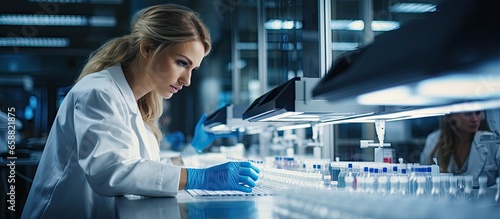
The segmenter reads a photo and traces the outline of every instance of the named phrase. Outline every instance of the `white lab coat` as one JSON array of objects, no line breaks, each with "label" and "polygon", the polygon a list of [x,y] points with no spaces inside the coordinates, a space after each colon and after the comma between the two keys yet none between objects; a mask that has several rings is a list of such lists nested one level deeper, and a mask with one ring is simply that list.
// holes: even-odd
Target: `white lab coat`
[{"label": "white lab coat", "polygon": [[[500,149],[498,144],[490,143],[481,143],[480,141],[481,135],[488,134],[491,132],[479,131],[475,134],[468,157],[461,170],[457,170],[458,167],[452,155],[447,170],[457,175],[472,175],[474,180],[473,182],[474,186],[478,185],[478,177],[481,175],[487,176],[488,180],[487,182],[488,186],[494,185],[497,177],[500,177]],[[431,153],[439,139],[440,131],[438,130],[428,135],[426,140],[423,152],[421,154],[420,164],[429,164],[433,163],[430,158]],[[437,152],[432,157],[437,158]]]},{"label": "white lab coat", "polygon": [[157,197],[169,197],[176,196],[180,177],[180,167],[160,162],[159,153],[159,147],[154,135],[143,121],[133,94],[123,74],[122,68],[118,65],[87,76],[75,85],[65,98],[59,110],[52,127],[21,218],[115,218],[115,197],[130,194]]}]

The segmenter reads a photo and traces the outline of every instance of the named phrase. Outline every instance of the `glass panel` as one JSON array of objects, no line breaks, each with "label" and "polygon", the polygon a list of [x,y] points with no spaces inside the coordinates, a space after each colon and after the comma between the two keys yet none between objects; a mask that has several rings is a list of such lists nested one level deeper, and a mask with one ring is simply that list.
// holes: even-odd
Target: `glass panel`
[{"label": "glass panel", "polygon": [[[244,2],[238,5],[237,16],[232,17],[236,20],[232,25],[237,31],[237,43],[232,46],[236,47],[237,56],[239,60],[237,64],[240,72],[239,89],[238,99],[240,104],[250,104],[256,99],[263,94],[260,85],[262,78],[259,78],[259,61],[258,40],[259,34],[258,25],[264,25],[264,29],[267,49],[266,51],[267,73],[266,77],[267,85],[266,92],[296,76],[303,76],[302,51],[302,28],[307,25],[303,24],[302,15],[304,9],[301,1],[294,1],[277,0],[273,1],[263,1],[262,9],[264,12],[263,24],[258,24],[258,1]],[[233,77],[235,72],[231,72]],[[311,8],[316,10],[315,6]]]},{"label": "glass panel", "polygon": [[303,75],[302,70],[302,29],[303,25],[302,16],[302,1],[275,0],[277,1],[266,1],[265,5],[266,9],[265,20],[265,26],[267,33],[267,41],[268,51],[267,55],[268,69],[268,75],[267,79],[268,83],[268,91],[294,77]]}]

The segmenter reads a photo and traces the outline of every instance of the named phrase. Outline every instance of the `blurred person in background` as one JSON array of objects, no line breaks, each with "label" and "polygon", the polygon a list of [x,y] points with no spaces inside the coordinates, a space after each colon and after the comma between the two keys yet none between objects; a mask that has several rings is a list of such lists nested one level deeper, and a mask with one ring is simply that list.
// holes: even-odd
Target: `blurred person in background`
[{"label": "blurred person in background", "polygon": [[477,186],[479,176],[488,176],[487,185],[491,186],[495,184],[496,178],[500,176],[500,150],[498,145],[493,143],[484,143],[480,142],[481,136],[494,134],[489,131],[488,123],[484,120],[484,114],[481,110],[480,111],[466,112],[448,114],[441,117],[440,124],[440,129],[429,134],[426,139],[424,149],[421,155],[420,163],[425,165],[434,164],[433,160],[437,160],[441,173],[452,173],[455,175],[472,175],[474,179],[474,185]]}]

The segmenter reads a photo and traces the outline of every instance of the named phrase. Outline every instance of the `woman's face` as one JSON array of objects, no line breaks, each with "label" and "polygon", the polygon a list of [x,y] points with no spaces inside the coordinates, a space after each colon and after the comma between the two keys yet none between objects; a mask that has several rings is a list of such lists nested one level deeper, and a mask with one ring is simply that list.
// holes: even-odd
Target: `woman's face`
[{"label": "woman's face", "polygon": [[474,112],[470,112],[458,113],[450,115],[450,119],[457,129],[458,130],[462,132],[469,133],[473,133],[477,132],[482,118],[482,114],[481,111],[476,111]]},{"label": "woman's face", "polygon": [[197,70],[199,67],[205,54],[205,49],[202,43],[196,39],[189,41],[173,45],[158,55],[156,66],[149,73],[150,82],[152,85],[154,90],[164,98],[169,99],[174,94],[181,90],[185,86],[189,86],[191,82],[191,78],[192,72]]}]

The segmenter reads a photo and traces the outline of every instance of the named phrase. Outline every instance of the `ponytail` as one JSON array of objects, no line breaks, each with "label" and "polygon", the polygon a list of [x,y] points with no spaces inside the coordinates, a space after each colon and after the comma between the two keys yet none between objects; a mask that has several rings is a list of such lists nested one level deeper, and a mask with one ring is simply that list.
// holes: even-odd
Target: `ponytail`
[{"label": "ponytail", "polygon": [[112,39],[104,44],[90,55],[89,59],[76,81],[78,82],[80,80],[86,75],[100,71],[117,64],[131,59],[131,55],[130,50],[131,44],[129,34],[124,36]]}]

